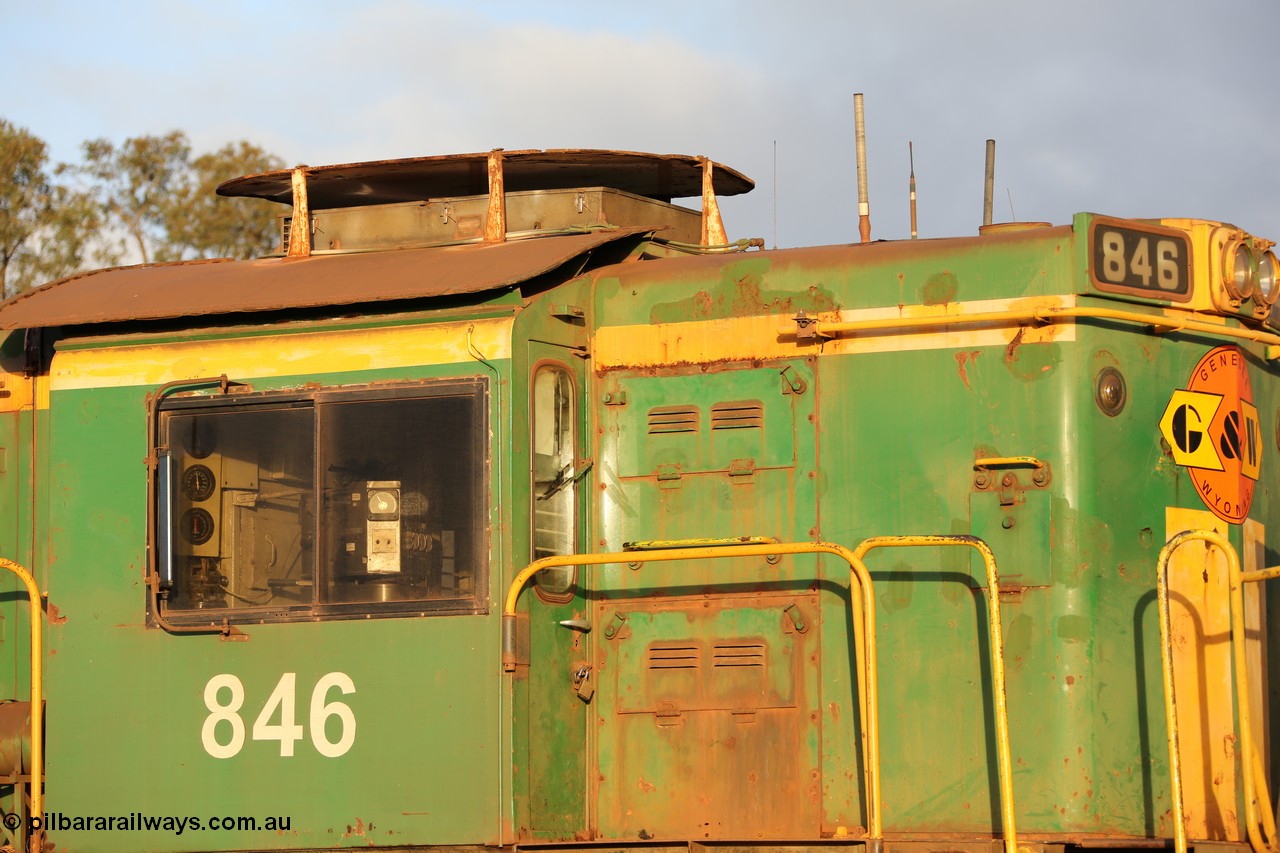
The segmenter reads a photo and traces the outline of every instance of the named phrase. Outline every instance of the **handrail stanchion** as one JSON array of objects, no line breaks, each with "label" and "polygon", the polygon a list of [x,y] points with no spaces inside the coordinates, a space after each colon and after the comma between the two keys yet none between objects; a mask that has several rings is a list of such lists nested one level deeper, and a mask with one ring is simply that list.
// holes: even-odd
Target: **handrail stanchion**
[{"label": "handrail stanchion", "polygon": [[978,551],[985,564],[989,600],[988,622],[994,711],[997,737],[997,766],[1001,801],[1000,805],[1002,830],[1005,853],[1018,853],[1012,775],[1012,766],[1004,666],[1003,641],[999,601],[998,574],[993,553],[985,542],[977,537],[966,535],[876,536],[865,540],[855,549],[854,554],[860,565],[864,556],[872,549],[891,547],[941,547],[952,546],[969,547]]},{"label": "handrail stanchion", "polygon": [[[515,642],[516,604],[523,589],[538,571],[556,567],[656,562],[740,557],[830,553],[843,559],[850,567],[851,588],[855,583],[859,588],[859,595],[851,594],[851,612],[855,627],[855,637],[861,635],[863,649],[855,649],[864,713],[861,737],[864,748],[868,840],[881,841],[882,831],[875,619],[875,611],[871,580],[861,560],[845,547],[829,543],[771,543],[747,539],[748,544],[728,544],[690,547],[688,542],[644,543],[649,550],[550,556],[534,561],[517,573],[509,587],[503,610],[502,655],[504,671],[512,672],[516,665]],[[660,544],[668,547],[651,548]]]},{"label": "handrail stanchion", "polygon": [[[0,566],[18,576],[27,589],[30,601],[30,673],[31,719],[30,818],[40,818],[43,813],[43,707],[42,598],[33,577],[22,565],[4,558],[0,558]],[[28,832],[28,843],[30,850],[38,850],[39,832]]]},{"label": "handrail stanchion", "polygon": [[[1274,838],[1274,817],[1270,812],[1269,800],[1260,818],[1256,783],[1269,799],[1258,756],[1255,752],[1250,711],[1243,597],[1243,583],[1266,580],[1274,575],[1274,569],[1242,573],[1237,553],[1226,537],[1212,530],[1186,530],[1170,538],[1161,551],[1157,563],[1157,594],[1161,635],[1161,658],[1170,754],[1171,795],[1175,820],[1175,853],[1185,853],[1187,847],[1175,699],[1168,578],[1168,564],[1174,550],[1190,541],[1202,541],[1223,551],[1228,565],[1232,655],[1236,694],[1241,764],[1241,779],[1246,810],[1245,826],[1250,845],[1256,853],[1274,850],[1261,836],[1263,829]],[[1267,825],[1260,829],[1260,821]]]}]

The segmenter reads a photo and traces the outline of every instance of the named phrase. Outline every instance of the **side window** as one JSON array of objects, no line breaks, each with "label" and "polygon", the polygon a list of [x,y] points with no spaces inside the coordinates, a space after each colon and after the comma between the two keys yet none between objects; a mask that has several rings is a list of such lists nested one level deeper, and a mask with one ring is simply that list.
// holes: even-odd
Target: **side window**
[{"label": "side window", "polygon": [[486,553],[486,426],[484,386],[478,381],[450,381],[399,389],[320,391],[305,395],[252,394],[221,398],[190,398],[166,404],[160,415],[160,437],[171,459],[172,483],[161,489],[157,518],[170,525],[171,577],[161,608],[166,615],[183,621],[284,619],[411,611],[474,612],[482,609]]},{"label": "side window", "polygon": [[[576,470],[577,422],[572,375],[563,367],[553,364],[540,364],[535,371],[532,384],[532,541],[534,559],[576,553],[576,508],[577,474]],[[545,596],[562,597],[567,595],[575,580],[575,570],[572,566],[541,571],[536,579],[537,589]]]}]

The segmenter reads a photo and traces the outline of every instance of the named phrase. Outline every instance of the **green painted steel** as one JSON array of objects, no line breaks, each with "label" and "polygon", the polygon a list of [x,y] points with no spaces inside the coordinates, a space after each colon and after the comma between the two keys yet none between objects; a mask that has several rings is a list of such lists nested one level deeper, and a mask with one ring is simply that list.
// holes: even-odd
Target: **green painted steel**
[{"label": "green painted steel", "polygon": [[[139,345],[191,359],[191,375],[217,375],[217,346],[247,339],[275,354],[276,366],[252,381],[255,393],[467,377],[487,387],[486,578],[479,614],[408,613],[236,624],[247,638],[167,633],[147,615],[147,401],[158,385],[134,379],[54,388],[44,405],[0,413],[0,554],[32,566],[47,595],[47,812],[64,816],[289,817],[290,830],[149,832],[52,829],[55,849],[99,851],[297,849],[575,842],[815,842],[861,836],[868,822],[848,566],[827,557],[742,558],[579,568],[572,592],[560,598],[530,586],[519,599],[514,672],[502,672],[500,610],[512,577],[539,554],[538,442],[531,416],[535,372],[549,365],[569,379],[576,447],[554,490],[573,489],[573,548],[610,553],[636,541],[753,536],[854,545],[873,535],[974,534],[992,546],[999,568],[1018,832],[1044,842],[1171,838],[1168,761],[1154,595],[1156,555],[1169,533],[1166,508],[1204,509],[1198,494],[1160,436],[1161,415],[1203,354],[1228,341],[1203,333],[1158,334],[1133,322],[1081,319],[1045,336],[994,326],[857,334],[823,344],[780,333],[798,311],[828,322],[878,309],[1012,310],[1035,298],[1152,313],[1158,300],[1100,294],[1088,277],[1088,214],[1070,226],[960,239],[641,261],[641,251],[593,269],[561,269],[504,294],[416,303],[405,313],[184,329],[135,327],[106,338],[64,333],[59,352],[84,360]],[[967,549],[879,549],[868,558],[877,610],[885,832],[925,834],[942,846],[1001,833],[985,571]],[[316,331],[427,333],[435,321],[495,322],[513,316],[501,356],[472,350],[460,361],[296,372],[288,365],[298,334]],[[1280,379],[1262,344],[1242,342],[1265,446],[1250,519],[1280,530],[1271,484],[1279,451]],[[23,699],[28,688],[25,602],[0,578],[0,698]],[[1106,367],[1124,376],[1128,400],[1114,417],[1095,402],[1095,381]],[[306,729],[286,756],[274,728],[291,713]],[[1024,462],[975,471],[975,461],[1026,456],[1046,462],[1043,477]],[[356,737],[341,755],[323,754],[353,724]],[[0,785],[0,809],[19,810],[14,786]],[[702,334],[700,358],[669,355]],[[20,334],[5,343],[6,364],[21,355]],[[210,752],[243,735],[243,743],[224,759]],[[1280,655],[1280,634],[1266,627],[1266,649]],[[1273,765],[1280,719],[1268,717]]]}]

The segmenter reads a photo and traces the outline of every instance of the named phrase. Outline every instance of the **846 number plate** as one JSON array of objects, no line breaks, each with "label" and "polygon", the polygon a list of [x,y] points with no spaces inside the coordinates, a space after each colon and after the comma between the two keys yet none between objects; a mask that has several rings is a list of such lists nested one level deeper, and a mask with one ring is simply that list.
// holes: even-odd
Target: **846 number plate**
[{"label": "846 number plate", "polygon": [[1129,223],[1121,224],[1114,220],[1095,218],[1090,229],[1090,250],[1091,272],[1094,283],[1100,290],[1130,293],[1150,298],[1186,301],[1190,300],[1189,245],[1186,235],[1178,231],[1150,226],[1137,229]]}]

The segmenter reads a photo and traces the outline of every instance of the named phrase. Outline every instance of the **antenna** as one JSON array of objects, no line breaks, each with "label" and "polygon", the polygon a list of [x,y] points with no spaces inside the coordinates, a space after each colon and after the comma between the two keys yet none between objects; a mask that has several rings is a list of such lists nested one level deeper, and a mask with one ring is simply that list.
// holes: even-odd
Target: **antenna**
[{"label": "antenna", "polygon": [[910,173],[909,187],[910,219],[911,239],[917,239],[917,205],[916,186],[914,173],[913,150],[912,143],[909,139],[909,151]]},{"label": "antenna", "polygon": [[860,242],[866,243],[870,241],[870,231],[869,208],[866,172],[866,144],[864,118],[863,93],[854,93],[857,170],[859,201],[859,226]]},{"label": "antenna", "polygon": [[778,194],[777,179],[777,139],[773,140],[773,240],[773,249],[778,249],[777,236],[777,198]]},{"label": "antenna", "polygon": [[985,187],[984,192],[983,226],[992,224],[993,188],[995,152],[995,139],[987,139],[986,145]]},{"label": "antenna", "polygon": [[1007,187],[1006,189],[1008,197],[1008,201],[1010,209],[1011,215],[1011,221],[1017,222],[1016,213],[1012,201],[1011,190]]}]

